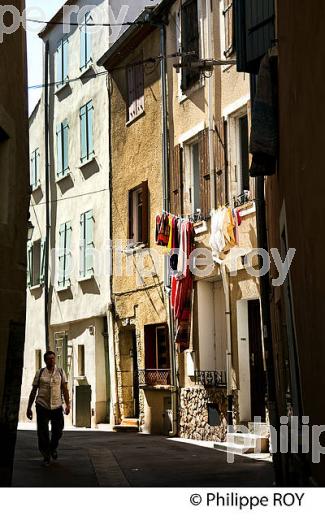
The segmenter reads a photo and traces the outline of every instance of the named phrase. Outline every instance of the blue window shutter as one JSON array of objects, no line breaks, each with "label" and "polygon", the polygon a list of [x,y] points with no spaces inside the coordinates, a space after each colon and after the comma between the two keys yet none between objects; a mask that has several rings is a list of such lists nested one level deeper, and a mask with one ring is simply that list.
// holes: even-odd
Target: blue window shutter
[{"label": "blue window shutter", "polygon": [[34,167],[34,185],[37,186],[39,179],[39,159],[40,155],[39,153],[39,149],[37,149],[35,150]]},{"label": "blue window shutter", "polygon": [[30,161],[30,185],[33,189],[35,182],[35,161],[34,152],[31,156]]},{"label": "blue window shutter", "polygon": [[57,176],[59,177],[63,175],[63,158],[62,137],[62,125],[61,123],[57,125],[56,136],[57,134]]},{"label": "blue window shutter", "polygon": [[82,26],[80,29],[80,67],[81,69],[85,68],[87,63],[86,52],[86,47],[87,43],[86,42],[87,38],[86,27]]},{"label": "blue window shutter", "polygon": [[81,161],[85,160],[87,157],[87,123],[86,110],[86,106],[83,106],[80,110],[80,120],[81,140]]},{"label": "blue window shutter", "polygon": [[63,53],[62,62],[62,70],[63,68],[62,74],[63,78],[62,79],[63,82],[67,80],[68,76],[68,40],[67,38],[63,40],[62,45],[62,55]]},{"label": "blue window shutter", "polygon": [[94,110],[92,102],[87,103],[87,127],[88,147],[88,158],[94,152],[93,135],[93,116]]},{"label": "blue window shutter", "polygon": [[85,266],[86,276],[90,276],[94,272],[93,251],[94,247],[93,230],[93,225],[94,221],[93,216],[93,212],[92,210],[85,213],[85,239],[86,251]]},{"label": "blue window shutter", "polygon": [[32,242],[29,241],[27,245],[27,286],[30,287],[32,286],[32,268],[33,264],[32,257]]},{"label": "blue window shutter", "polygon": [[[92,37],[91,33],[86,26],[85,30],[85,34],[86,58],[86,65],[90,64],[92,52]],[[90,14],[91,13],[87,13],[85,17],[85,24],[89,23],[90,24],[92,22],[92,18]]]},{"label": "blue window shutter", "polygon": [[46,239],[43,239],[41,243],[41,253],[40,272],[40,282],[41,284],[44,283],[45,277],[45,259],[46,243]]},{"label": "blue window shutter", "polygon": [[69,168],[69,127],[67,119],[62,123],[63,141],[63,173],[65,173]]},{"label": "blue window shutter", "polygon": [[62,74],[62,42],[60,42],[58,48],[56,52],[56,82],[61,83],[62,83],[63,79]]},{"label": "blue window shutter", "polygon": [[62,224],[60,227],[59,232],[59,247],[58,258],[59,262],[58,269],[58,286],[60,287],[64,287],[65,279],[65,242],[66,228],[66,224]]},{"label": "blue window shutter", "polygon": [[84,278],[86,273],[85,252],[86,254],[86,239],[85,232],[86,234],[85,218],[85,214],[80,215],[80,264],[79,271],[80,277]]},{"label": "blue window shutter", "polygon": [[71,255],[72,257],[71,250],[71,245],[72,229],[71,222],[67,222],[69,223],[66,223],[66,230],[65,251],[65,285],[67,286],[71,284]]}]

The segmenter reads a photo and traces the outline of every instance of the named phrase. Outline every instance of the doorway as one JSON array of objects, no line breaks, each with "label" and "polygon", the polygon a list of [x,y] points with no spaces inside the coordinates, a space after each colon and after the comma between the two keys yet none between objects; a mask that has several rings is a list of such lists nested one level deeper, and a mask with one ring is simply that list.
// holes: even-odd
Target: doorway
[{"label": "doorway", "polygon": [[265,377],[263,357],[263,346],[261,320],[260,303],[258,299],[252,300],[239,300],[237,303],[237,323],[238,345],[239,379],[239,406],[240,422],[247,422],[251,421],[256,417],[260,417],[263,423],[265,420]]},{"label": "doorway", "polygon": [[249,339],[250,371],[251,412],[251,417],[261,417],[261,421],[265,422],[265,376],[263,362],[263,350],[261,324],[260,304],[259,300],[248,301],[248,317]]}]

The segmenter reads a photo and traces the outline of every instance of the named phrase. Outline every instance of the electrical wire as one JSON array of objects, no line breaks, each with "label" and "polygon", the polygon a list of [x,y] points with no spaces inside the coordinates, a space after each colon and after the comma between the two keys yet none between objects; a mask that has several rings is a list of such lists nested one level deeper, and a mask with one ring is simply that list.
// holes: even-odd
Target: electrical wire
[{"label": "electrical wire", "polygon": [[62,22],[48,21],[32,19],[26,19],[27,22],[34,23],[38,23],[48,25],[60,25],[65,26],[63,25],[82,27],[84,26],[89,27],[109,27],[132,26],[138,26],[142,25],[147,22],[133,22],[111,23],[91,23],[93,22],[81,23],[82,24],[71,22]]},{"label": "electrical wire", "polygon": [[[60,199],[54,199],[49,201],[49,204],[60,202],[63,202],[68,200],[80,198],[85,196],[92,195],[109,191],[109,188],[103,188],[103,189],[95,191],[88,192],[76,195],[73,195],[69,197],[65,197]],[[42,205],[46,204],[46,201],[45,201],[35,204],[31,203],[30,206],[33,208]]]},{"label": "electrical wire", "polygon": [[[106,75],[116,71],[122,70],[126,70],[127,68],[131,66],[151,64],[154,66],[157,62],[164,58],[162,55],[157,55],[159,56],[150,57],[140,61],[130,63],[130,64],[117,67],[110,69],[110,71],[103,71],[96,73],[92,74],[84,75],[64,81],[65,85],[81,80],[83,77],[88,79],[89,78],[95,78],[99,76]],[[183,57],[191,55],[193,56],[194,52],[183,53],[177,52],[166,56],[166,59],[174,59],[178,57]],[[44,88],[46,84],[42,84],[34,85],[29,86],[28,89],[35,89]],[[59,81],[55,82],[49,82],[47,86],[52,86],[63,85],[63,81]]]}]

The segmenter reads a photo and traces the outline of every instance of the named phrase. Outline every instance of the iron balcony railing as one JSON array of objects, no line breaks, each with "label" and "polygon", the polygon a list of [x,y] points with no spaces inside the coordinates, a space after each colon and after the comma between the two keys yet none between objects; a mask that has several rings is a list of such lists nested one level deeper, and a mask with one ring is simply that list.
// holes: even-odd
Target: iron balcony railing
[{"label": "iron balcony railing", "polygon": [[139,371],[139,386],[149,386],[170,385],[171,383],[171,369],[144,369]]},{"label": "iron balcony railing", "polygon": [[225,388],[227,385],[226,371],[222,371],[195,371],[195,384],[200,384],[206,387]]}]

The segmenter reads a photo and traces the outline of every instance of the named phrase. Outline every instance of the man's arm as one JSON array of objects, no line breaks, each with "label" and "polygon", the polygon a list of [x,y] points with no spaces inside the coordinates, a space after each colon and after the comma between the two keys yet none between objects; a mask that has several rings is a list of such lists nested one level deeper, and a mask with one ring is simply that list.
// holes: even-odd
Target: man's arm
[{"label": "man's arm", "polygon": [[32,407],[33,403],[34,403],[38,388],[38,387],[39,386],[33,385],[29,398],[27,410],[26,416],[27,414],[28,419],[32,420],[33,416]]},{"label": "man's arm", "polygon": [[69,415],[70,411],[70,400],[68,388],[68,384],[67,382],[62,384],[62,392],[63,394],[66,407],[65,412],[66,415]]}]

